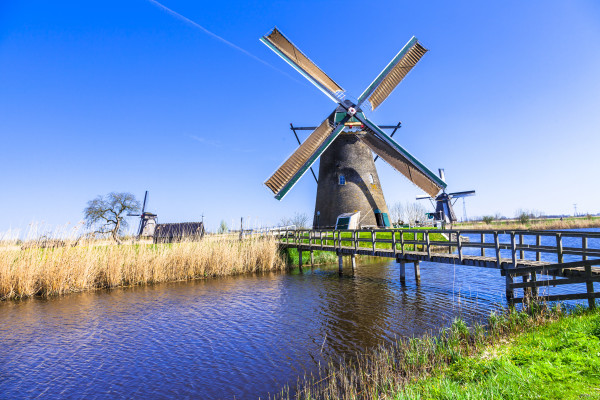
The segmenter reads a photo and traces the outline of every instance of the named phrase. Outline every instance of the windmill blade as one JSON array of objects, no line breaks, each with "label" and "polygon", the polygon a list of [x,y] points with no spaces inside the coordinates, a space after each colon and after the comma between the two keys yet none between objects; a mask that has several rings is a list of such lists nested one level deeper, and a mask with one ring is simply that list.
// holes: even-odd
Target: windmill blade
[{"label": "windmill blade", "polygon": [[127,214],[127,216],[141,216],[141,214]]},{"label": "windmill blade", "polygon": [[335,111],[326,119],[320,124],[298,148],[276,171],[264,184],[275,194],[276,199],[281,200],[327,148],[331,144],[344,128],[344,123],[351,117],[348,115],[335,125],[333,123]]},{"label": "windmill blade", "polygon": [[371,105],[373,111],[386,99],[428,50],[419,43],[416,37],[413,36],[408,42],[358,98],[358,106],[368,99]]},{"label": "windmill blade", "polygon": [[470,190],[472,191],[466,191],[450,193],[448,195],[452,197],[457,198],[466,197],[475,195],[475,190]]},{"label": "windmill blade", "polygon": [[144,202],[143,200],[142,215],[145,211],[145,209],[148,195],[148,191],[145,191]]},{"label": "windmill blade", "polygon": [[440,178],[421,163],[401,146],[388,136],[375,124],[362,115],[358,113],[354,116],[361,121],[368,129],[366,134],[358,137],[385,161],[398,171],[407,177],[412,182],[432,197],[434,197],[447,185]]},{"label": "windmill blade", "polygon": [[260,40],[283,59],[336,103],[340,100],[336,95],[344,91],[341,87],[326,74],[313,62],[305,55],[275,27],[268,35],[262,37]]}]

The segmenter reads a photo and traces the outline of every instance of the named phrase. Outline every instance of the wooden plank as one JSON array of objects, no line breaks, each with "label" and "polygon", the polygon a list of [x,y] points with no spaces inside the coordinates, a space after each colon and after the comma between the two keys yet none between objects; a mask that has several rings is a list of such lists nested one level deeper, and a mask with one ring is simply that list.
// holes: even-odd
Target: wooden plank
[{"label": "wooden plank", "polygon": [[553,286],[569,284],[577,284],[586,283],[590,280],[593,282],[600,282],[600,276],[588,278],[586,277],[572,277],[559,279],[555,279],[535,281],[531,281],[524,283],[513,283],[510,287],[514,289],[523,288],[541,287],[548,286]]},{"label": "wooden plank", "polygon": [[577,267],[583,267],[587,265],[593,266],[594,265],[600,265],[600,259],[593,259],[595,260],[579,261],[571,262],[559,264],[549,264],[537,266],[525,267],[519,267],[515,272],[527,272],[525,273],[535,272],[542,273],[542,271],[547,271],[560,270]]},{"label": "wooden plank", "polygon": [[[564,294],[558,295],[540,296],[537,298],[549,301],[575,300],[582,300],[588,298],[588,293],[582,294]],[[512,300],[515,303],[522,303],[524,298],[516,298]],[[600,293],[594,293],[592,298],[600,298]]]}]

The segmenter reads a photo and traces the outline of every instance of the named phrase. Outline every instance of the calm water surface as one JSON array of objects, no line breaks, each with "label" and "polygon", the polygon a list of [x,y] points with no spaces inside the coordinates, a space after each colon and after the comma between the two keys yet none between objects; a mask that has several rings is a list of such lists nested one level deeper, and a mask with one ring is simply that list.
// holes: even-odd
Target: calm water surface
[{"label": "calm water surface", "polygon": [[[422,285],[416,286],[412,269],[407,267],[407,285],[400,286],[398,266],[392,262],[359,265],[354,275],[338,276],[336,267],[323,267],[311,271],[227,278],[71,295],[61,298],[0,303],[0,398],[83,398],[87,399],[140,398],[256,399],[277,391],[285,383],[294,383],[297,377],[307,371],[314,371],[317,362],[329,357],[349,357],[354,353],[400,336],[418,335],[448,325],[455,316],[461,315],[468,320],[480,319],[504,301],[504,280],[498,270],[432,263],[421,263]],[[561,287],[552,288],[552,293],[560,293]]]}]

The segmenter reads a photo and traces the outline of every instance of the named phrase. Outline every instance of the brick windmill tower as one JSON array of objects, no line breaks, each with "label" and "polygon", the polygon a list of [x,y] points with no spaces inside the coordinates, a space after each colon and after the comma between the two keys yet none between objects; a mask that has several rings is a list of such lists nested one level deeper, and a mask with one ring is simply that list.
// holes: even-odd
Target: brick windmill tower
[{"label": "brick windmill tower", "polygon": [[344,90],[309,59],[275,27],[269,34],[260,40],[318,88],[337,105],[333,112],[317,127],[299,147],[275,172],[264,184],[274,193],[276,199],[281,200],[319,157],[321,158],[315,212],[313,227],[332,227],[340,214],[360,212],[360,226],[389,227],[388,211],[372,154],[376,154],[433,198],[447,186],[444,182],[389,136],[378,126],[366,117],[360,107],[368,101],[372,112],[381,104],[427,51],[414,37],[410,40],[360,96],[356,102],[345,99]]}]

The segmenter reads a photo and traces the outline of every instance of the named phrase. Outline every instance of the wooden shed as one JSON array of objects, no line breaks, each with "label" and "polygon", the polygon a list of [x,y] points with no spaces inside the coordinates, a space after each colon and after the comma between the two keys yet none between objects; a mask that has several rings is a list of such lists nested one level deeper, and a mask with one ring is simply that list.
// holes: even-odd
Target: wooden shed
[{"label": "wooden shed", "polygon": [[182,223],[173,223],[157,224],[153,238],[154,243],[168,243],[186,241],[196,241],[201,240],[205,233],[203,222],[184,222]]}]

